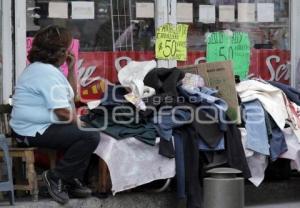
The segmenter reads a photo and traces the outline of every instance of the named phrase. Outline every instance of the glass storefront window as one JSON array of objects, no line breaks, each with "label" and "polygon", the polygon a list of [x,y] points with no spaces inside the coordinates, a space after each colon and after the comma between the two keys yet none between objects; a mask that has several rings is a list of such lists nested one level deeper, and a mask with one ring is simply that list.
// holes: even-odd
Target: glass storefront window
[{"label": "glass storefront window", "polygon": [[94,10],[95,14],[93,19],[76,19],[72,18],[72,2],[77,2],[73,0],[63,0],[58,2],[63,2],[68,3],[68,11],[67,18],[55,18],[49,17],[49,4],[50,2],[55,4],[55,1],[46,0],[26,0],[27,18],[27,36],[33,36],[37,30],[51,24],[56,24],[67,27],[72,31],[73,37],[80,40],[80,51],[141,51],[154,50],[154,18],[136,18],[136,3],[141,2],[145,2],[154,3],[154,0],[126,0],[105,0],[85,1],[88,2],[94,2]]},{"label": "glass storefront window", "polygon": [[[185,23],[189,24],[188,39],[188,57],[197,57],[196,61],[188,60],[183,63],[178,63],[179,65],[186,64],[193,64],[201,61],[205,61],[206,43],[206,35],[212,32],[227,30],[243,32],[248,32],[251,44],[251,56],[249,72],[249,77],[256,77],[268,80],[279,81],[285,83],[290,83],[290,70],[289,66],[290,60],[290,16],[289,12],[290,4],[290,0],[177,0],[177,4],[184,3],[189,5],[193,14],[192,20]],[[210,5],[215,7],[210,9],[216,13],[208,22],[200,21],[200,5]],[[220,6],[231,6],[230,14],[226,14],[228,19],[224,20],[224,9],[221,17]],[[242,19],[246,14],[248,19],[244,20]],[[177,6],[177,14],[180,8],[180,6]],[[260,13],[258,7],[263,8]],[[265,6],[270,8],[264,11]],[[240,7],[245,5],[244,9]],[[204,14],[204,19],[207,18]],[[206,15],[210,16],[211,13]],[[242,6],[240,3],[244,3]]]},{"label": "glass storefront window", "polygon": [[[193,3],[193,23],[190,23],[190,28],[188,36],[188,44],[189,50],[206,50],[205,35],[206,33],[229,29],[233,31],[240,31],[247,32],[250,37],[253,48],[263,48],[288,50],[290,49],[289,42],[290,37],[289,28],[289,0],[177,0],[178,3]],[[265,23],[256,21],[252,23],[242,23],[237,21],[238,13],[238,3],[251,3],[255,4],[255,8],[257,8],[257,4],[262,3],[274,3],[274,7],[275,21],[271,23]],[[216,5],[216,22],[211,24],[206,24],[199,22],[199,5]],[[235,9],[235,21],[226,23],[219,20],[219,5],[233,5]]]},{"label": "glass storefront window", "polygon": [[[117,72],[130,60],[141,61],[150,60],[155,58],[154,50],[155,38],[154,0],[95,0],[77,1],[82,3],[93,4],[92,18],[75,19],[72,14],[72,6],[75,0],[62,0],[58,1],[42,0],[26,0],[27,30],[27,37],[32,37],[39,29],[51,24],[64,26],[70,29],[74,38],[78,39],[80,44],[78,64],[80,78],[90,78],[94,81],[80,83],[82,88],[82,97],[94,99],[99,97],[99,93],[104,91],[103,82],[117,83]],[[211,32],[226,30],[248,32],[251,43],[251,57],[249,73],[250,77],[259,77],[263,79],[279,81],[289,84],[290,74],[288,65],[290,61],[290,17],[289,10],[290,0],[177,0],[177,3],[189,3],[193,6],[191,10],[192,16],[191,21],[184,23],[189,25],[187,45],[188,49],[188,54],[186,62],[178,61],[178,65],[194,64],[205,61],[206,46],[205,35]],[[262,3],[271,3],[274,7],[274,21],[267,23],[257,21],[257,6]],[[239,3],[250,3],[254,8],[254,18],[249,22],[238,22],[238,9]],[[199,5],[215,5],[214,23],[206,24],[199,21]],[[220,21],[219,5],[233,5],[233,22]],[[65,11],[59,13],[48,5],[56,3],[65,3]],[[177,6],[177,13],[188,13]],[[149,4],[142,9],[138,7],[142,3]],[[59,15],[59,17],[52,16]]]},{"label": "glass storefront window", "polygon": [[[104,86],[108,83],[114,83],[118,82],[117,73],[129,60],[142,61],[154,59],[155,28],[154,19],[154,0],[87,0],[83,1],[69,0],[52,1],[48,0],[26,0],[26,9],[27,37],[32,37],[38,30],[51,24],[59,25],[67,28],[71,31],[74,38],[79,40],[80,45],[77,63],[78,73],[81,90],[80,91],[82,100],[96,99],[106,90]],[[77,13],[73,14],[74,2],[80,3],[81,7],[77,9]],[[145,2],[148,6],[137,9],[137,5]],[[87,6],[90,5],[89,12],[82,10],[82,6]],[[84,17],[79,15],[89,15]]]}]

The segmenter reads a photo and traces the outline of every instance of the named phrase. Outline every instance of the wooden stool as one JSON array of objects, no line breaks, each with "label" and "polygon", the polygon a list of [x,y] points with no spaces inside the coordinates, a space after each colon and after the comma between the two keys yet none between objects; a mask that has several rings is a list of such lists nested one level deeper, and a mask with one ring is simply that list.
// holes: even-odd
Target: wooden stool
[{"label": "wooden stool", "polygon": [[[26,171],[26,176],[27,181],[25,184],[21,184],[22,181],[20,176],[22,175],[22,169],[21,171],[22,164],[17,165],[17,164],[13,162],[13,166],[15,170],[14,175],[16,179],[16,184],[14,184],[14,189],[17,190],[26,190],[30,191],[31,195],[33,196],[33,200],[36,201],[38,200],[38,190],[37,175],[35,170],[34,161],[34,150],[37,148],[22,148],[10,146],[9,149],[9,153],[11,158],[15,161],[18,159],[22,162],[23,159],[25,162]],[[10,114],[12,109],[13,108],[9,105],[0,105],[0,109],[1,131],[3,133],[8,137],[12,136],[11,135],[11,131],[8,123]],[[4,157],[4,152],[0,150],[0,157]],[[14,143],[13,139],[11,143]]]},{"label": "wooden stool", "polygon": [[[36,201],[38,200],[38,190],[37,175],[35,170],[34,161],[34,152],[35,148],[18,148],[11,147],[9,150],[10,155],[13,159],[16,158],[21,158],[25,160],[26,170],[26,172],[27,184],[15,184],[14,187],[15,190],[26,190],[31,192],[29,193],[33,196],[33,200]],[[17,183],[23,181],[18,177],[16,179]],[[16,175],[20,176],[20,169],[19,171],[15,171],[19,174]],[[0,152],[0,156],[3,157],[3,152]],[[20,168],[16,166],[16,170]]]},{"label": "wooden stool", "polygon": [[50,150],[48,149],[46,150],[50,161],[50,167],[51,169],[55,168],[56,164],[57,157],[56,153],[58,153],[54,150]]},{"label": "wooden stool", "polygon": [[100,158],[99,159],[99,173],[98,188],[98,192],[101,193],[108,193],[110,191],[111,187],[111,183],[109,170],[104,160]]},{"label": "wooden stool", "polygon": [[7,143],[6,139],[4,135],[0,134],[0,149],[2,150],[3,154],[3,166],[5,163],[6,167],[7,180],[5,181],[2,180],[2,171],[0,168],[0,193],[3,191],[9,192],[10,200],[10,204],[13,205],[14,205],[15,202],[14,195],[13,179],[12,174],[12,161],[10,155],[9,157],[9,152]]},{"label": "wooden stool", "polygon": [[54,169],[56,165],[57,155],[57,151],[52,149],[40,148],[38,148],[39,151],[46,154],[49,160],[50,169]]}]

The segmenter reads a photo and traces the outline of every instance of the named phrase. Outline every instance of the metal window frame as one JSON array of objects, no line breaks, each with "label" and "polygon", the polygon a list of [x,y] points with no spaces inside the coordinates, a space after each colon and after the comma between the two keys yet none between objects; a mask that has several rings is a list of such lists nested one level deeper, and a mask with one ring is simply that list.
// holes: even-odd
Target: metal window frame
[{"label": "metal window frame", "polygon": [[15,73],[15,77],[14,77],[17,82],[18,78],[26,66],[26,53],[27,55],[26,46],[26,0],[15,0],[15,9],[14,7],[15,15],[15,19],[14,17],[15,23],[14,27],[15,31],[15,41],[14,39],[15,45]]},{"label": "metal window frame", "polygon": [[[177,24],[176,15],[177,0],[164,0],[166,1],[159,0],[155,0],[155,27],[156,29],[160,27],[162,25],[167,23],[176,24]],[[177,65],[177,61],[175,60],[158,60],[157,63],[158,67],[170,68],[178,66]]]},{"label": "metal window frame", "polygon": [[[294,87],[300,87],[295,85],[300,82],[300,80],[298,82],[297,80],[297,69],[300,59],[300,35],[299,37],[300,31],[299,19],[300,17],[300,1],[298,0],[290,0],[290,34],[291,56],[291,78],[290,76],[291,81],[291,85]],[[299,77],[300,78],[300,74]]]},{"label": "metal window frame", "polygon": [[2,78],[2,83],[3,87],[2,98],[0,102],[4,103],[8,103],[10,95],[12,95],[13,89],[13,54],[12,49],[13,44],[12,37],[13,33],[12,24],[12,0],[2,0],[2,26],[1,30],[2,34],[2,61],[3,59],[2,65],[3,69]]},{"label": "metal window frame", "polygon": [[[133,42],[134,44],[133,37],[133,33],[130,34],[130,38],[128,40],[126,36],[126,38],[125,45],[118,46],[116,45],[117,41],[115,38],[116,37],[115,34],[117,33],[119,38],[120,36],[121,38],[121,34],[126,31],[127,27],[131,27],[130,26],[132,23],[132,6],[131,2],[132,0],[123,1],[123,9],[124,7],[123,13],[120,14],[119,9],[117,9],[117,13],[113,13],[115,12],[114,9],[115,8],[113,0],[110,0],[110,10],[111,20],[112,34],[113,52],[121,50],[121,48],[125,47],[127,51],[129,47],[129,49],[133,52],[134,48]],[[125,28],[123,29],[120,23],[121,19],[125,20]],[[128,13],[125,12],[126,4],[128,4],[129,11],[128,12]],[[115,2],[117,5],[117,7],[122,3],[118,2],[120,1],[118,0]],[[126,18],[129,18],[128,25],[126,19]],[[117,22],[115,24],[115,18],[117,18]],[[118,26],[117,30],[115,30],[115,27]]]}]

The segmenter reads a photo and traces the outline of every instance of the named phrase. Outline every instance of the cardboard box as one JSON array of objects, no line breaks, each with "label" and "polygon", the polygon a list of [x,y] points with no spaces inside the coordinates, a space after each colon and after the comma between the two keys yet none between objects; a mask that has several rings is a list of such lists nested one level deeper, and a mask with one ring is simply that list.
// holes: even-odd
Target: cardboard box
[{"label": "cardboard box", "polygon": [[237,121],[235,122],[240,123],[240,113],[238,103],[236,88],[235,80],[231,61],[223,61],[225,62],[220,62],[204,63],[196,65],[190,65],[182,66],[178,67],[186,72],[200,75],[204,80],[206,86],[217,89],[219,91],[218,96],[223,99],[228,103],[229,107],[227,113],[229,117],[232,121]]}]

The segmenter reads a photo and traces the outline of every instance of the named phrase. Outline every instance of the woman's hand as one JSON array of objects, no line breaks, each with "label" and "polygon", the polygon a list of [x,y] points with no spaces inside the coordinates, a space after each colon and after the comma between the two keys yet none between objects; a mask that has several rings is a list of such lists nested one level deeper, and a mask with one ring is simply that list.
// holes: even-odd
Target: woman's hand
[{"label": "woman's hand", "polygon": [[75,56],[72,52],[68,52],[68,54],[66,60],[67,65],[69,70],[72,71],[74,71],[75,61]]},{"label": "woman's hand", "polygon": [[77,82],[75,72],[75,57],[73,53],[69,52],[68,52],[67,56],[66,61],[68,68],[68,74],[67,78],[74,92],[75,96],[76,99],[77,95]]},{"label": "woman's hand", "polygon": [[61,121],[63,121],[67,123],[76,123],[77,119],[76,111],[68,108],[60,108],[58,109],[54,109],[55,114],[56,114]]}]

